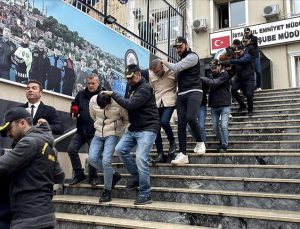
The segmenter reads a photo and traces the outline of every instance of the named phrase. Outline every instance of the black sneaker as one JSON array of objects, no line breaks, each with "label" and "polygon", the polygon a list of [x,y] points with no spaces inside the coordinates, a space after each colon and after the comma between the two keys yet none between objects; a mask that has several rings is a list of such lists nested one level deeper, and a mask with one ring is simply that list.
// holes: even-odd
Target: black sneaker
[{"label": "black sneaker", "polygon": [[219,151],[221,153],[226,153],[228,148],[228,146],[224,145],[223,144]]},{"label": "black sneaker", "polygon": [[138,189],[139,185],[139,182],[137,181],[132,181],[132,182],[126,185],[126,190],[134,190]]},{"label": "black sneaker", "polygon": [[122,177],[120,173],[116,172],[113,174],[112,183],[112,187],[111,188],[113,189],[117,183],[121,178]]},{"label": "black sneaker", "polygon": [[111,190],[107,190],[105,188],[99,200],[100,204],[102,202],[110,202],[112,200],[111,195]]},{"label": "black sneaker", "polygon": [[252,111],[248,111],[248,116],[251,117],[253,116],[253,112]]},{"label": "black sneaker", "polygon": [[168,151],[168,155],[174,155],[176,151],[176,145],[175,140],[171,142],[170,143],[169,150]]},{"label": "black sneaker", "polygon": [[79,174],[81,175],[75,175],[70,184],[69,183],[70,186],[79,184],[86,180],[86,176],[83,174]]},{"label": "black sneaker", "polygon": [[151,196],[137,196],[137,198],[134,202],[134,205],[144,205],[149,204],[153,202],[151,198]]},{"label": "black sneaker", "polygon": [[98,181],[98,177],[89,177],[88,179],[88,183],[92,185],[90,186],[96,187],[99,183],[100,185],[99,179]]}]

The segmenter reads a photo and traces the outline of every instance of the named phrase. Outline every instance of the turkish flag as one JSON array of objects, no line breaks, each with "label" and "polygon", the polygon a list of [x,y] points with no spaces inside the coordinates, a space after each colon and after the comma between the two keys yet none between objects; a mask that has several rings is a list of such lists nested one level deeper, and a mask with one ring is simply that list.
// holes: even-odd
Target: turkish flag
[{"label": "turkish flag", "polygon": [[230,35],[226,36],[224,36],[216,38],[213,38],[211,41],[212,46],[212,50],[218,49],[225,48],[229,46],[230,46]]}]

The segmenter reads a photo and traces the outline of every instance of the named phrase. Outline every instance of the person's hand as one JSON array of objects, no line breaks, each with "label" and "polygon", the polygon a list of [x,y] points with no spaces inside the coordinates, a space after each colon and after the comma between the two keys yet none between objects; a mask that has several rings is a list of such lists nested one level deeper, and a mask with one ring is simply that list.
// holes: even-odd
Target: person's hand
[{"label": "person's hand", "polygon": [[38,125],[41,125],[43,123],[47,123],[47,120],[46,120],[42,118],[40,118],[37,122]]},{"label": "person's hand", "polygon": [[113,91],[103,91],[100,93],[111,95],[113,94]]}]

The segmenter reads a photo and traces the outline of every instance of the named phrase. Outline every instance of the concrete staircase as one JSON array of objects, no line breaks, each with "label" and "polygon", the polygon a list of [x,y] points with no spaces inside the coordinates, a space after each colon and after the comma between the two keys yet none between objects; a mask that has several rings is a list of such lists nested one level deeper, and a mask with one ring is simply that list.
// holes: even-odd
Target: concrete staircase
[{"label": "concrete staircase", "polygon": [[[203,156],[195,155],[192,150],[195,145],[193,138],[189,135],[188,142],[190,165],[172,166],[168,164],[160,164],[151,167],[151,175],[153,204],[142,206],[132,205],[137,193],[130,191],[126,191],[125,186],[130,177],[127,171],[115,156],[113,166],[124,176],[113,192],[113,202],[99,204],[98,199],[103,187],[102,184],[94,188],[87,184],[71,187],[65,184],[61,194],[54,197],[58,222],[57,228],[108,228],[169,229],[185,228],[252,229],[300,229],[300,223],[300,112],[300,88],[277,90],[266,90],[255,93],[254,112],[253,117],[235,113],[237,105],[233,105],[232,113],[233,117],[230,123],[230,145],[227,153],[219,153],[215,150],[217,143],[211,128],[210,115],[207,120],[207,153]],[[165,148],[169,147],[164,136]],[[154,149],[151,156],[156,156]],[[177,131],[176,124],[173,129]]]}]

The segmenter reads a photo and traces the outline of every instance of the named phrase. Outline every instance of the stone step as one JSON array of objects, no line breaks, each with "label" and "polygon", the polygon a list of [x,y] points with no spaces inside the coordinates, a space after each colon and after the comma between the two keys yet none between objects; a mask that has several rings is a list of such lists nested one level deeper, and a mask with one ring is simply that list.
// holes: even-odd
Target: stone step
[{"label": "stone step", "polygon": [[[254,97],[254,107],[258,106],[256,105],[261,105],[265,104],[266,105],[270,105],[271,103],[282,104],[296,103],[300,103],[300,99],[296,97],[292,96],[294,97],[290,96],[292,97],[283,98],[279,100],[279,99],[275,97],[276,98],[271,98],[267,100],[256,100]],[[237,102],[234,101],[232,104],[232,106],[239,106]],[[246,98],[244,101],[246,102]]]},{"label": "stone step", "polygon": [[[168,223],[153,221],[145,221],[133,219],[126,219],[123,217],[119,217],[117,218],[104,216],[86,215],[82,215],[82,211],[75,214],[57,212],[56,215],[57,220],[57,224],[56,229],[80,229],[84,228],[93,229],[98,229],[125,228],[129,228],[136,229],[134,228],[143,229],[191,229],[197,228],[202,229],[211,229],[211,227],[204,227],[185,225],[176,224],[172,223]],[[79,206],[82,207],[83,205]]]},{"label": "stone step", "polygon": [[[111,202],[99,204],[98,197],[74,196],[64,195],[66,196],[54,196],[53,200],[55,204],[57,211],[66,211],[71,213],[63,213],[57,212],[56,215],[59,223],[63,220],[70,222],[84,219],[94,222],[90,224],[96,225],[96,220],[109,215],[114,217],[112,221],[116,223],[119,221],[114,219],[129,219],[138,220],[144,224],[145,221],[156,221],[157,225],[161,222],[165,222],[172,223],[178,226],[184,226],[184,228],[189,228],[193,225],[200,229],[200,225],[216,228],[229,229],[243,229],[247,228],[252,229],[282,228],[297,229],[300,227],[300,219],[299,212],[291,211],[268,210],[251,208],[220,206],[196,204],[189,204],[160,201],[155,201],[151,204],[142,206],[137,206],[132,204],[132,200],[124,199],[113,199]],[[73,213],[88,214],[90,215],[78,215]],[[167,229],[167,227],[159,227],[162,229]],[[71,227],[59,227],[66,229]],[[141,227],[131,227],[134,228],[143,228]]]},{"label": "stone step", "polygon": [[[197,189],[193,189],[161,187],[155,187],[151,186],[151,194],[154,201],[164,201],[182,203],[203,204],[227,206],[244,207],[252,207],[266,209],[286,210],[295,211],[300,210],[300,195],[292,194],[269,193],[221,190]],[[66,184],[63,191],[65,195],[76,195],[99,196],[103,188],[103,185],[99,185],[95,188],[88,184],[80,184],[75,187]],[[135,200],[137,194],[136,191],[126,191],[125,186],[119,185],[115,187],[112,193],[112,198],[122,198]]]},{"label": "stone step", "polygon": [[[244,153],[214,153],[208,152],[203,155],[198,155],[194,153],[188,153],[189,157],[189,162],[192,164],[246,164],[275,165],[283,165],[288,164],[292,165],[292,164],[296,165],[300,164],[300,153],[248,153],[250,154]],[[113,163],[119,163],[120,161],[119,156],[115,156],[111,159]],[[157,158],[157,153],[150,153],[150,158]],[[164,154],[167,156],[167,149]],[[135,154],[132,155],[135,157]]]},{"label": "stone step", "polygon": [[[242,116],[231,118],[229,122],[229,128],[233,127],[234,128],[245,128],[249,127],[260,128],[271,128],[275,126],[283,126],[281,127],[290,126],[299,126],[300,122],[300,114],[298,115],[299,114],[293,115],[279,115],[275,117],[274,115],[274,118],[278,117],[277,118],[279,119],[274,119],[270,118],[264,121],[262,116],[262,120],[255,119],[251,118],[245,116],[245,117]],[[211,119],[207,119],[206,122],[206,127],[212,127]],[[173,123],[171,123],[171,128],[172,126],[173,131],[177,131],[177,124]],[[299,115],[299,119],[297,119],[298,117]]]},{"label": "stone step", "polygon": [[[151,185],[155,187],[167,187],[195,189],[198,188],[204,189],[223,190],[239,191],[258,192],[277,193],[296,194],[300,194],[300,179],[288,179],[266,178],[259,178],[237,177],[228,177],[206,176],[198,176],[176,175],[157,175],[151,174]],[[132,179],[130,174],[126,173],[127,174],[122,174],[122,179],[118,183],[118,185],[125,185]],[[103,184],[103,173],[99,173],[99,178],[100,184]]]},{"label": "stone step", "polygon": [[[284,141],[295,140],[295,141],[300,139],[300,133],[252,133],[254,134],[248,133],[244,133],[234,134],[229,131],[229,141],[234,138],[234,141],[267,141],[271,140],[276,141]],[[211,133],[207,133],[206,138],[207,136],[207,141],[212,141],[216,140],[216,135]],[[194,136],[193,138],[190,134],[188,135],[187,136],[187,141],[195,141]],[[163,136],[164,143],[170,144],[167,140],[166,136]]]},{"label": "stone step", "polygon": [[[247,148],[252,149],[250,148],[264,149],[268,149],[272,148],[277,149],[288,149],[290,148],[295,149],[300,148],[300,142],[299,140],[295,140],[275,141],[277,140],[271,141],[257,141],[259,140],[251,141],[235,141],[230,139],[228,148],[235,149],[243,149]],[[208,141],[206,142],[207,148],[213,149],[217,149],[219,143],[216,141]],[[187,148],[194,148],[196,144],[196,142],[192,141],[188,142],[187,143]],[[163,147],[166,148],[170,145],[166,142],[162,143],[166,146]]]},{"label": "stone step", "polygon": [[[281,108],[279,109],[299,108],[300,107],[300,103],[293,103],[291,102],[279,104],[274,102],[275,103],[263,104],[254,104],[254,110],[262,110],[262,111],[267,109],[270,110]],[[231,108],[232,113],[236,112],[236,111],[239,107],[239,105],[235,103],[234,103],[232,107]],[[210,109],[207,110],[210,111]],[[208,113],[210,113],[209,111]]]},{"label": "stone step", "polygon": [[[229,133],[232,134],[252,134],[271,133],[300,133],[300,126],[273,126],[267,127],[269,126],[257,127],[256,125],[252,124],[246,124],[245,126],[237,127],[233,127],[233,125],[229,125]],[[214,133],[212,127],[212,125],[206,125],[206,133],[207,135],[212,134]],[[164,130],[162,128],[161,133],[164,140],[166,137]],[[177,129],[172,131],[176,136],[178,132]],[[191,136],[188,131],[186,136]]]},{"label": "stone step", "polygon": [[[212,176],[235,177],[269,178],[290,179],[299,179],[300,177],[299,168],[300,170],[300,165],[253,165],[231,164],[189,164],[181,165],[161,164],[157,166],[150,164],[150,173],[153,174],[176,175],[183,175]],[[112,163],[115,170],[121,173],[127,173],[127,171],[124,167],[122,163]]]}]

